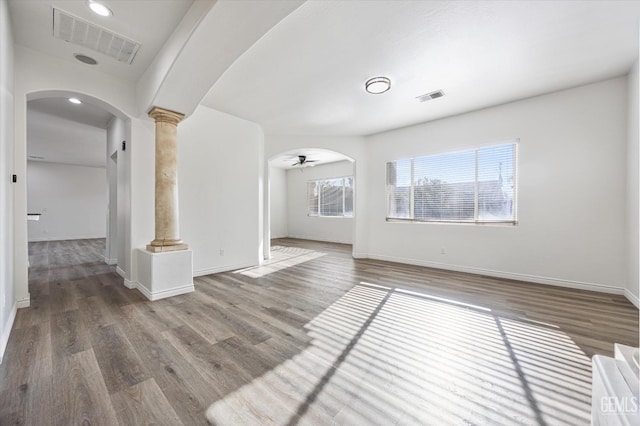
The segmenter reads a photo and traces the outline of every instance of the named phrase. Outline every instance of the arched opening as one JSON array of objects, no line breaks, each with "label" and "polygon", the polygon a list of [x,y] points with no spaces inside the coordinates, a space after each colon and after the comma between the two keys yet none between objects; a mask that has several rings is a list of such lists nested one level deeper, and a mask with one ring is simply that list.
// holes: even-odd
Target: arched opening
[{"label": "arched opening", "polygon": [[353,245],[356,239],[355,182],[355,159],[334,150],[308,147],[289,150],[271,156],[267,161],[264,214],[264,259],[271,259],[271,239],[284,237],[349,244]]},{"label": "arched opening", "polygon": [[[98,98],[82,93],[65,90],[49,90],[29,93],[26,97],[26,125],[25,192],[24,197],[28,218],[41,220],[27,220],[25,241],[15,242],[28,248],[35,241],[89,241],[77,246],[94,252],[103,268],[96,264],[92,267],[95,274],[116,269],[121,276],[128,268],[130,239],[127,233],[129,216],[129,162],[124,153],[131,134],[130,118],[116,107]],[[31,281],[29,248],[23,263],[27,269],[25,276]],[[72,98],[78,99],[81,103],[69,103]],[[101,240],[93,245],[93,239]]]}]

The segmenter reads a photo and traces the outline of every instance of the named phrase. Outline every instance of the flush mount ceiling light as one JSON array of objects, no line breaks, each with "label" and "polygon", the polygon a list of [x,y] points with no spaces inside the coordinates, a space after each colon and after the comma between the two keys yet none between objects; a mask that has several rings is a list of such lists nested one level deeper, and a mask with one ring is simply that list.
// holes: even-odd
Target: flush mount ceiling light
[{"label": "flush mount ceiling light", "polygon": [[68,101],[74,104],[80,104],[83,102],[80,99],[76,98],[68,98]]},{"label": "flush mount ceiling light", "polygon": [[390,79],[386,77],[375,77],[366,81],[365,85],[365,89],[368,93],[375,94],[380,94],[385,92],[389,90],[391,85]]},{"label": "flush mount ceiling light", "polygon": [[113,15],[112,11],[106,6],[103,4],[95,1],[89,0],[88,3],[88,7],[96,14],[103,17],[109,17]]},{"label": "flush mount ceiling light", "polygon": [[93,58],[86,55],[80,54],[74,54],[73,56],[79,61],[85,64],[90,65],[96,65],[97,63],[97,61]]}]

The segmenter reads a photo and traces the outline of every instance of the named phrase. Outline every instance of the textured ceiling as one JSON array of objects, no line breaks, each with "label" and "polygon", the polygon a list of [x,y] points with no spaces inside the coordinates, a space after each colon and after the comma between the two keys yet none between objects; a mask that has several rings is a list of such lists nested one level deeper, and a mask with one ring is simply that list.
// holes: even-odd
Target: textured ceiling
[{"label": "textured ceiling", "polygon": [[[586,1],[311,1],[305,3],[278,24],[233,64],[214,85],[202,103],[208,106],[259,123],[267,133],[365,135],[452,115],[626,74],[638,55],[638,19],[640,15],[640,2]],[[378,95],[366,94],[363,83],[373,76],[386,76],[392,79],[391,91]],[[444,90],[444,97],[420,104],[415,97],[436,90]]]}]

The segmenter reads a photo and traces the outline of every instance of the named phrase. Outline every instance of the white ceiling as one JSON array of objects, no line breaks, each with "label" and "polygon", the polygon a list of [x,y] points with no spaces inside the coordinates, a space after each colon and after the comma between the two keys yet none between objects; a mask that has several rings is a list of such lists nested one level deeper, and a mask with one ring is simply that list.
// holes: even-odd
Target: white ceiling
[{"label": "white ceiling", "polygon": [[[104,18],[91,12],[85,0],[9,0],[14,38],[16,43],[50,55],[78,63],[72,54],[80,52],[97,60],[98,64],[91,67],[97,70],[131,81],[137,81],[141,76],[192,4],[194,0],[145,0],[141,1],[109,0],[101,1],[113,11],[113,17]],[[131,65],[118,61],[98,52],[63,41],[53,37],[53,7],[95,24],[142,44]]]},{"label": "white ceiling", "polygon": [[293,151],[287,152],[274,158],[269,160],[269,166],[287,170],[300,168],[300,165],[294,165],[298,160],[298,155],[304,155],[307,157],[307,161],[314,161],[304,166],[305,167],[310,167],[342,161],[349,160],[349,158],[342,154],[333,151],[321,149],[300,149]]},{"label": "white ceiling", "polygon": [[38,111],[47,114],[84,124],[105,129],[113,116],[112,114],[101,107],[93,105],[90,101],[83,99],[82,96],[77,96],[82,100],[83,104],[74,104],[68,101],[68,98],[57,97],[37,99],[29,101],[27,105],[28,110]]},{"label": "white ceiling", "polygon": [[[234,62],[214,84],[202,103],[210,107],[260,124],[266,133],[303,134],[365,135],[448,116],[625,74],[638,56],[638,22],[640,18],[640,1],[449,1],[360,0],[356,1],[307,1],[279,22]],[[90,12],[84,0],[9,0],[15,42],[73,62],[73,52],[87,53],[101,61],[94,69],[136,82],[192,4],[192,0],[103,0],[114,12],[112,19],[100,18]],[[131,66],[52,38],[52,7],[56,7],[141,43],[142,47]],[[388,76],[393,81],[391,90],[378,96],[364,92],[364,81],[373,76]],[[177,66],[195,69],[215,60],[216,52],[200,47],[201,55]],[[247,0],[218,0],[212,13],[230,8],[246,9]],[[443,98],[420,103],[414,98],[435,90],[444,90]],[[223,15],[237,17],[236,27],[243,28],[243,13]],[[281,6],[282,1],[264,0],[275,7]],[[186,89],[188,82],[179,82]]]},{"label": "white ceiling", "polygon": [[[640,1],[309,1],[285,18],[236,61],[214,85],[203,101],[204,105],[259,123],[269,133],[364,135],[426,121],[625,74],[638,56],[638,20],[640,16]],[[380,95],[366,94],[364,81],[373,76],[386,76],[392,79],[392,90]],[[446,95],[442,98],[420,103],[414,98],[440,88]]]}]

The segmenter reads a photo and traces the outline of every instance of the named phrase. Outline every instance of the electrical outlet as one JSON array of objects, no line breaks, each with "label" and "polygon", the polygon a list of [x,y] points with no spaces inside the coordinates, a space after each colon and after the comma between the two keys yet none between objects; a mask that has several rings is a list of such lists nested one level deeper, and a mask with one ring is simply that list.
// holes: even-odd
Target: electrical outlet
[{"label": "electrical outlet", "polygon": [[444,247],[441,248],[441,253],[442,255],[446,254],[446,251]]},{"label": "electrical outlet", "polygon": [[220,256],[224,256],[225,254],[225,250],[221,248],[220,251]]}]

